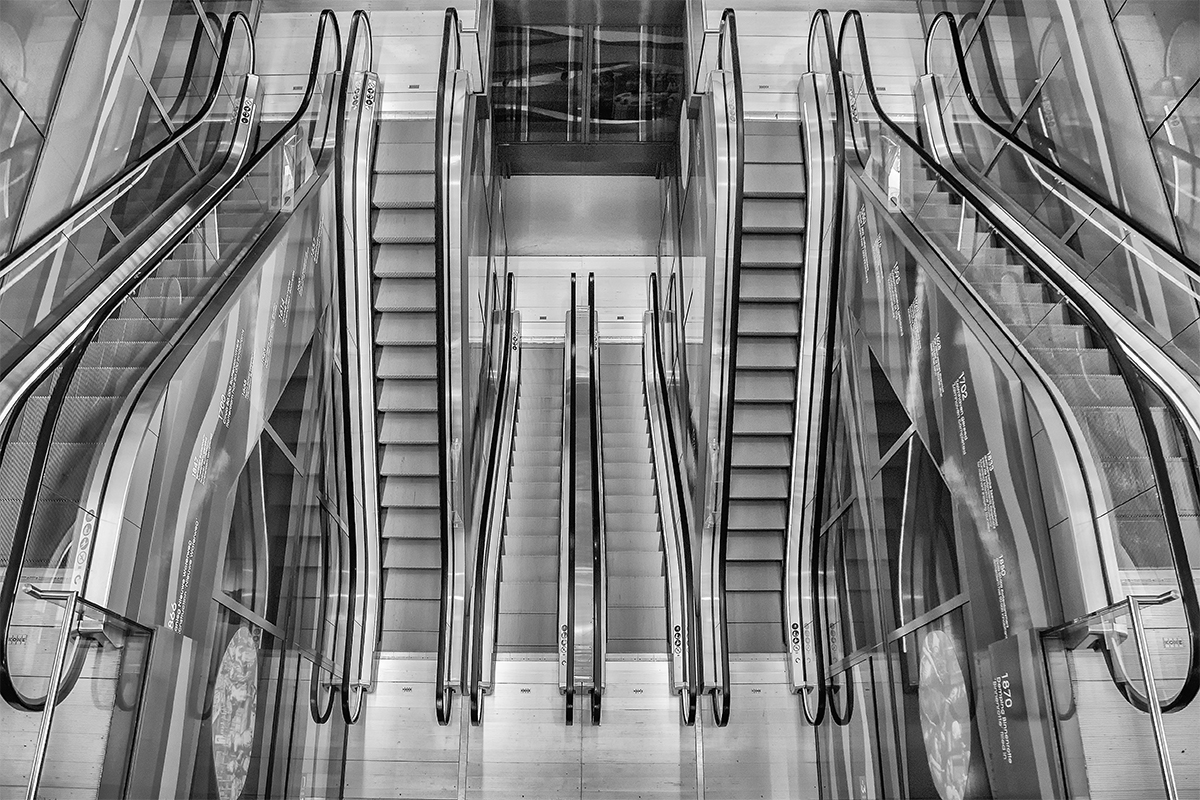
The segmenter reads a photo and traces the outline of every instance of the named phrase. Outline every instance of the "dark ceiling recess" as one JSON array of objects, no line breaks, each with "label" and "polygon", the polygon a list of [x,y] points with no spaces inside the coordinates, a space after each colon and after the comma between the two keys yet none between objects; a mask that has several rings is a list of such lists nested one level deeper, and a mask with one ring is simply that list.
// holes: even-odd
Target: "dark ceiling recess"
[{"label": "dark ceiling recess", "polygon": [[623,27],[645,25],[683,26],[685,17],[685,0],[495,0],[495,17],[497,25],[602,25]]},{"label": "dark ceiling recess", "polygon": [[548,0],[527,0],[498,5],[493,55],[492,117],[501,166],[510,174],[663,174],[673,169],[684,80],[685,51],[682,2],[606,2],[602,5]]}]

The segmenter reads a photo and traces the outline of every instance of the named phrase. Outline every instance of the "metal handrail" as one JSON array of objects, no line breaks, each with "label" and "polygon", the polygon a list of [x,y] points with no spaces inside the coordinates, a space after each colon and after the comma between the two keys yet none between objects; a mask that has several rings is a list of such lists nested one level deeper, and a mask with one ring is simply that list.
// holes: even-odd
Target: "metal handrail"
[{"label": "metal handrail", "polygon": [[591,475],[593,547],[593,678],[591,712],[593,725],[601,722],[603,695],[606,683],[607,591],[607,534],[605,478],[603,472],[603,434],[600,350],[594,272],[588,275],[588,304],[591,390],[589,415],[591,422]]},{"label": "metal handrail", "polygon": [[743,84],[737,34],[736,14],[732,8],[726,8],[722,15],[718,54],[718,70],[731,72],[733,82],[734,127],[729,149],[733,154],[729,227],[731,244],[724,255],[726,270],[721,279],[725,283],[724,304],[725,329],[721,333],[721,348],[724,352],[721,377],[722,416],[718,423],[716,456],[720,461],[711,477],[715,491],[706,514],[714,520],[711,562],[715,571],[713,596],[716,607],[711,610],[714,629],[710,632],[718,673],[711,684],[705,675],[705,684],[711,695],[714,719],[718,727],[728,724],[731,707],[726,597],[726,556],[731,473],[739,307],[745,160]]},{"label": "metal handrail", "polygon": [[[353,13],[342,66],[336,118],[335,155],[335,236],[336,281],[345,319],[338,327],[338,344],[341,354],[340,388],[345,402],[352,405],[356,396],[365,415],[374,418],[374,391],[354,392],[355,362],[349,340],[350,317],[364,315],[369,319],[373,310],[368,303],[364,309],[350,298],[361,299],[361,293],[351,293],[348,268],[355,268],[354,282],[356,286],[363,280],[362,266],[369,272],[369,262],[347,264],[346,222],[366,223],[359,213],[357,181],[346,177],[345,170],[354,168],[346,156],[348,105],[356,111],[356,131],[360,129],[363,113],[375,106],[379,80],[374,74],[373,40],[369,16],[361,9]],[[361,515],[353,508],[347,510],[349,578],[347,593],[349,610],[342,667],[340,699],[343,719],[349,725],[357,721],[363,705],[363,695],[370,686],[371,678],[362,675],[369,662],[373,665],[373,654],[368,658],[368,642],[373,649],[379,634],[379,544],[376,537],[367,537],[367,531],[377,533],[376,515],[369,509],[378,509],[377,503],[367,504],[365,495]],[[357,440],[350,408],[342,417],[342,448],[347,460],[347,489],[357,483],[369,494],[375,497],[378,474],[375,464],[375,447]],[[366,586],[362,593],[363,618],[356,648],[354,635],[356,606],[360,592],[360,568]],[[363,371],[362,359],[367,360],[366,373],[373,376],[373,356],[360,338],[358,371]],[[370,115],[366,159],[373,157],[374,114]],[[354,70],[361,41],[365,55],[361,63],[361,75]],[[348,188],[352,195],[348,205],[346,195]],[[366,235],[365,226],[356,233]],[[373,605],[375,614],[366,613]],[[345,494],[352,499],[352,489]],[[374,435],[365,441],[375,442]]]},{"label": "metal handrail", "polygon": [[691,496],[683,472],[680,438],[671,423],[666,394],[668,382],[662,343],[662,309],[657,274],[651,273],[648,282],[648,323],[643,325],[643,377],[659,501],[666,566],[668,626],[668,652],[673,664],[678,663],[678,675],[672,670],[672,680],[680,696],[681,721],[688,726],[695,725],[698,693],[697,645],[696,638],[697,608],[693,575]]},{"label": "metal handrail", "polygon": [[[233,172],[166,235],[134,270],[133,274],[97,303],[96,307],[67,336],[51,357],[39,365],[39,371],[6,406],[0,420],[0,454],[7,448],[18,415],[15,409],[24,405],[43,379],[60,366],[62,370],[55,379],[38,434],[24,495],[14,531],[12,550],[16,557],[10,556],[0,594],[0,630],[8,630],[31,527],[41,491],[41,476],[49,455],[55,429],[74,375],[101,325],[136,288],[142,279],[153,273],[204,219],[293,132],[307,114],[319,79],[319,68],[324,47],[326,18],[331,19],[336,34],[336,22],[331,13],[321,15],[308,84],[298,110],[269,141],[242,164],[240,151],[231,155]],[[19,709],[38,711],[44,707],[46,698],[25,698],[13,682],[8,665],[7,639],[0,636],[0,696]],[[253,114],[238,118],[242,141],[247,141]],[[72,687],[63,686],[53,690],[60,699]],[[340,37],[334,38],[340,52]],[[329,149],[323,146],[319,158]],[[321,134],[323,145],[327,136]]]},{"label": "metal handrail", "polygon": [[[975,202],[976,209],[1024,258],[1083,318],[1108,352],[1128,392],[1146,444],[1158,491],[1159,502],[1176,566],[1192,631],[1193,650],[1188,677],[1177,695],[1163,707],[1165,711],[1180,708],[1190,702],[1200,690],[1200,636],[1195,635],[1197,620],[1200,615],[1190,571],[1179,567],[1187,564],[1186,548],[1163,445],[1150,409],[1142,376],[1112,329],[1087,299],[1067,280],[1023,237],[1015,234],[995,212],[985,204]],[[838,68],[839,75],[850,35],[860,54],[865,89],[878,118],[896,138],[921,157],[926,167],[936,173],[938,178],[962,197],[976,199],[977,193],[946,167],[925,147],[888,116],[881,106],[874,84],[861,17],[857,10],[845,13],[839,35]],[[1132,704],[1140,708],[1139,699],[1123,691],[1124,696]],[[1113,676],[1119,690],[1123,684]]]},{"label": "metal handrail", "polygon": [[558,641],[560,665],[560,691],[565,695],[565,724],[572,725],[574,720],[575,670],[575,648],[577,620],[576,597],[576,554],[577,434],[575,416],[575,405],[577,377],[577,275],[572,273],[570,281],[569,303],[565,321],[561,475],[560,480],[559,589],[559,630]]},{"label": "metal handrail", "polygon": [[[805,227],[804,307],[801,319],[811,326],[812,344],[809,374],[798,373],[792,473],[793,477],[786,544],[785,591],[786,628],[785,633],[790,650],[794,692],[797,684],[794,666],[798,660],[804,670],[801,705],[806,721],[819,726],[827,708],[821,617],[815,589],[818,523],[816,507],[829,479],[828,449],[821,445],[830,434],[834,400],[834,382],[831,378],[840,290],[840,260],[845,162],[841,155],[845,137],[842,94],[829,74],[828,81],[834,99],[832,141],[825,142],[826,131],[818,115],[830,111],[819,107],[820,82],[815,63],[823,57],[832,70],[838,59],[829,11],[820,9],[812,17],[808,39],[808,72],[801,80],[802,105],[815,104],[812,115],[802,112],[808,222]],[[833,197],[814,197],[818,158],[824,171],[828,157],[832,156],[832,177],[823,172]],[[803,399],[817,385],[821,386],[819,399]],[[809,415],[801,415],[802,402],[808,405]],[[801,451],[804,455],[803,470],[799,463]]]},{"label": "metal handrail", "polygon": [[464,691],[469,695],[472,723],[478,725],[482,720],[484,695],[491,690],[484,668],[490,670],[494,649],[498,605],[500,544],[504,522],[512,444],[515,422],[521,354],[520,343],[520,315],[515,309],[515,278],[510,272],[506,278],[506,316],[504,338],[505,346],[497,395],[497,409],[489,439],[483,479],[480,483],[481,512],[479,516],[471,593],[470,623],[465,633],[469,663]]}]

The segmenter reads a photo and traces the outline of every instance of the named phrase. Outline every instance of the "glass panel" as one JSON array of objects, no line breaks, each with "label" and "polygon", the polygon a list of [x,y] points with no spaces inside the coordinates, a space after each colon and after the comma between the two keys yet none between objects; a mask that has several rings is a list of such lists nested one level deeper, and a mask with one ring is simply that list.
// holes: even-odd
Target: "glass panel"
[{"label": "glass panel", "polygon": [[969,652],[963,624],[963,613],[960,608],[899,639],[890,646],[892,693],[898,719],[897,731],[903,766],[904,797],[988,798],[991,794],[969,661]]},{"label": "glass panel", "polygon": [[0,83],[0,253],[7,253],[11,244],[43,141],[42,134],[4,86]]},{"label": "glass panel", "polygon": [[874,658],[867,658],[830,679],[830,714],[836,724],[826,723],[819,728],[820,744],[819,766],[822,772],[823,797],[870,799],[883,797],[880,768],[876,702],[876,679],[872,669]]},{"label": "glass panel", "polygon": [[44,133],[81,23],[80,17],[67,0],[5,0],[3,18],[0,22],[0,49],[6,54],[0,61],[0,81],[10,92],[36,126]]}]

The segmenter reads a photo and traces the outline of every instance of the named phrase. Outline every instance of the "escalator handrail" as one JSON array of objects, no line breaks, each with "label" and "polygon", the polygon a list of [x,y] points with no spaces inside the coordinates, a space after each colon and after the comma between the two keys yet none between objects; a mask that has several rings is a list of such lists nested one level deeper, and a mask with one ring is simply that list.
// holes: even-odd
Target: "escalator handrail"
[{"label": "escalator handrail", "polygon": [[[674,498],[661,503],[676,508],[675,524],[670,531],[663,525],[663,537],[675,537],[675,550],[680,554],[683,568],[679,589],[684,620],[679,621],[681,629],[681,653],[684,660],[687,683],[685,694],[681,699],[681,713],[684,725],[694,725],[698,694],[694,634],[696,614],[695,590],[692,581],[692,533],[688,511],[692,503],[683,472],[683,459],[675,430],[669,419],[655,420],[648,402],[649,425],[661,424],[667,451],[663,456],[665,474],[669,476],[668,485],[659,487],[659,491]],[[657,273],[650,273],[648,287],[648,305],[651,320],[653,363],[651,368],[664,402],[660,405],[664,414],[670,414],[665,399],[668,383],[662,340],[662,308]]]},{"label": "escalator handrail", "polygon": [[241,11],[233,11],[227,20],[213,79],[201,109],[170,136],[140,156],[105,183],[93,190],[35,236],[29,238],[27,243],[0,260],[0,282],[6,281],[12,273],[35,262],[53,249],[59,237],[80,226],[137,183],[159,159],[167,155],[205,122],[221,94],[233,44],[233,37],[237,29],[244,31],[248,56],[248,73],[254,73],[255,51],[253,32],[248,19]]},{"label": "escalator handrail", "polygon": [[[449,724],[453,689],[447,679],[451,657],[453,634],[450,630],[454,569],[450,562],[454,546],[454,514],[464,510],[452,508],[450,393],[452,389],[449,365],[447,320],[452,299],[448,297],[448,256],[444,232],[447,215],[446,185],[449,180],[449,155],[444,156],[447,130],[452,121],[446,118],[447,82],[459,68],[461,61],[461,47],[456,36],[460,26],[456,8],[450,6],[445,10],[435,112],[434,249],[435,309],[437,395],[438,457],[438,488],[440,513],[442,584],[438,634],[438,661],[435,694],[435,703],[439,724]],[[476,680],[473,671],[467,678],[472,697]],[[478,642],[478,637],[473,629],[467,634],[472,642]],[[506,374],[508,352],[506,347],[502,381]],[[492,437],[493,448],[499,431],[494,427]],[[454,59],[451,63],[450,52],[452,40],[454,44]],[[503,397],[502,386],[497,402]],[[489,450],[489,457],[494,456],[494,450]]]},{"label": "escalator handrail", "polygon": [[[720,685],[713,688],[712,695],[714,718],[718,726],[727,725],[731,707],[726,602],[727,589],[726,558],[728,531],[728,513],[732,464],[734,404],[736,381],[737,340],[739,321],[740,270],[742,250],[742,228],[744,199],[745,137],[743,86],[735,10],[727,7],[722,13],[720,43],[718,49],[718,68],[732,72],[734,86],[736,159],[733,166],[735,190],[732,206],[732,254],[729,260],[730,274],[726,277],[725,318],[727,322],[725,334],[726,384],[722,389],[724,418],[720,422],[722,434],[721,450],[723,462],[720,466],[720,495],[716,500],[719,512],[720,525],[714,533],[717,556],[713,561],[717,572],[719,612],[716,616],[719,629],[715,636],[719,646],[716,656],[723,661]],[[726,43],[730,54],[728,65],[725,60]]]},{"label": "escalator handrail", "polygon": [[951,12],[944,11],[937,13],[929,28],[924,49],[924,72],[933,75],[930,56],[935,34],[942,23],[947,26],[955,60],[964,95],[974,112],[987,128],[1009,146],[1098,207],[1169,257],[1194,278],[1200,281],[1200,264],[1183,252],[1180,246],[1170,242],[1136,218],[1056,164],[994,120],[984,109],[978,99],[967,63],[957,22]]},{"label": "escalator handrail", "polygon": [[593,669],[592,724],[600,724],[603,692],[605,687],[607,618],[607,577],[605,481],[603,471],[603,438],[600,353],[598,331],[598,316],[595,293],[595,273],[589,273],[588,280],[589,351],[591,387],[589,415],[591,422],[591,471],[593,550]]},{"label": "escalator handrail", "polygon": [[[1112,330],[1087,300],[1020,236],[1013,234],[999,217],[985,204],[973,203],[978,213],[1020,253],[1028,264],[1038,272],[1084,319],[1112,359],[1131,399],[1148,451],[1157,486],[1159,502],[1180,585],[1183,603],[1188,617],[1193,646],[1187,678],[1176,696],[1161,706],[1165,712],[1186,706],[1200,690],[1200,601],[1197,597],[1187,565],[1187,551],[1164,449],[1150,410],[1141,374]],[[848,34],[852,24],[856,32],[854,45],[859,49],[863,71],[864,88],[878,118],[893,134],[924,161],[924,165],[963,198],[974,200],[976,193],[946,167],[925,147],[893,120],[883,109],[875,89],[861,15],[852,9],[844,15],[839,36],[837,71],[840,75]],[[1146,704],[1126,691],[1121,692],[1134,707],[1142,708]],[[1120,690],[1125,684],[1114,675],[1114,682]],[[1093,496],[1089,488],[1089,503]]]},{"label": "escalator handrail", "polygon": [[[497,410],[488,439],[483,478],[482,496],[485,508],[494,508],[494,498],[501,482],[507,480],[507,463],[500,463],[507,418],[515,416],[516,389],[512,355],[519,345],[517,338],[517,314],[515,308],[515,276],[511,272],[506,275],[504,342],[496,396]],[[478,724],[482,717],[482,698],[480,691],[484,629],[487,621],[483,613],[487,584],[499,577],[488,573],[487,554],[499,532],[487,522],[486,513],[480,513],[481,527],[476,538],[475,568],[471,588],[473,613],[467,633],[471,644],[466,649],[472,660],[468,670],[466,691],[472,704],[473,723]],[[448,636],[448,604],[444,595],[438,638]],[[443,685],[443,671],[439,664],[437,700],[450,688]],[[449,564],[443,558],[443,591],[449,591]],[[448,722],[449,706],[447,701],[444,712],[439,705],[439,715],[444,713]],[[439,661],[446,649],[439,646]]]},{"label": "escalator handrail", "polygon": [[[37,439],[27,486],[15,527],[11,552],[19,557],[10,556],[0,591],[0,630],[8,630],[41,483],[39,466],[47,462],[56,424],[66,400],[66,391],[90,344],[102,325],[136,289],[141,279],[153,273],[203,220],[292,133],[308,112],[317,85],[327,22],[332,26],[340,60],[340,38],[334,13],[323,10],[318,21],[317,37],[306,90],[296,113],[220,187],[188,214],[187,220],[172,231],[137,270],[137,275],[104,299],[82,323],[72,344],[62,349],[44,363],[37,378],[26,383],[23,392],[9,408],[23,407],[42,377],[62,365],[64,370],[56,379]],[[32,700],[23,696],[13,682],[8,666],[7,634],[0,637],[0,695],[14,707],[30,711],[39,711],[44,707],[45,697]],[[0,454],[6,449],[17,416],[14,412],[7,420],[0,419]],[[58,688],[59,701],[70,692],[71,685]],[[325,166],[323,157],[330,148],[322,146],[319,167]],[[208,298],[201,298],[194,307],[201,308]]]},{"label": "escalator handrail", "polygon": [[[824,352],[828,363],[835,351],[836,323],[840,300],[840,258],[845,164],[843,156],[845,137],[842,93],[832,73],[830,79],[835,108],[834,117],[834,196],[830,201],[833,208],[833,220],[829,236],[831,244],[829,288]],[[815,456],[813,498],[823,498],[828,477],[828,448],[822,446],[832,429],[834,384],[827,372],[820,402],[819,424],[809,441],[817,443]],[[811,639],[817,675],[808,681],[816,698],[816,710],[811,712],[806,698],[801,700],[801,708],[807,722],[815,726],[821,723],[828,705],[824,671],[823,638],[818,632],[821,628],[820,606],[814,591],[810,599],[813,628]],[[825,57],[831,71],[836,70],[837,54],[829,10],[820,9],[814,13],[809,30],[806,68],[812,73],[814,48],[819,46],[818,38],[823,38],[825,45]],[[789,530],[789,535],[810,538],[811,563],[801,563],[801,570],[808,569],[813,576],[817,574],[815,539],[819,524],[815,514],[808,515],[802,530]],[[805,153],[805,168],[809,168],[813,154]],[[806,236],[825,234],[808,230]],[[817,265],[806,265],[806,269],[813,269]],[[804,423],[797,419],[797,426]]]},{"label": "escalator handrail", "polygon": [[576,605],[576,591],[577,451],[577,436],[575,406],[578,379],[577,368],[577,275],[572,273],[565,335],[564,388],[563,402],[564,462],[567,469],[562,481],[561,508],[566,510],[566,520],[560,520],[560,528],[565,537],[560,532],[559,543],[565,555],[565,577],[564,583],[566,619],[565,672],[567,683],[565,690],[567,725],[573,724],[576,679],[574,667],[577,612]]},{"label": "escalator handrail", "polygon": [[[340,691],[340,702],[343,720],[349,725],[356,723],[362,708],[362,694],[367,687],[360,685],[361,666],[354,663],[356,649],[354,643],[356,600],[359,590],[358,547],[374,547],[374,542],[363,542],[357,515],[352,507],[345,512],[349,544],[348,561],[352,568],[348,572],[348,612]],[[358,42],[363,41],[366,50],[361,72],[373,72],[373,39],[369,15],[363,10],[354,10],[346,42],[337,104],[334,167],[339,171],[347,168],[346,147],[346,115],[354,78],[353,70]],[[347,212],[344,181],[340,174],[335,182],[335,245],[336,280],[345,315],[351,313],[345,246]],[[350,318],[346,317],[338,328],[338,344],[343,368],[340,372],[341,391],[345,402],[350,403],[353,396],[351,364],[353,360],[349,339]],[[355,440],[352,413],[347,409],[341,416],[342,449],[347,461],[348,473],[345,478],[351,488],[355,478],[354,453],[365,444]],[[366,639],[369,625],[364,620],[359,629],[359,655],[361,659],[367,658]],[[359,474],[360,481],[377,480],[377,475]],[[357,111],[360,115],[364,104],[360,97]],[[359,703],[352,708],[351,697],[357,697]],[[353,491],[349,491],[346,497],[353,497]]]}]

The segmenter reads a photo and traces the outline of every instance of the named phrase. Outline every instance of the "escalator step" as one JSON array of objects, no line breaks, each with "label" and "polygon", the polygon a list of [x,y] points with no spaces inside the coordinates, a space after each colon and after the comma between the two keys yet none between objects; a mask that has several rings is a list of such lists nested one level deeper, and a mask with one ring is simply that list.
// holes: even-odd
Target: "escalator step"
[{"label": "escalator step", "polygon": [[381,652],[434,653],[438,650],[439,635],[437,631],[437,624],[436,620],[433,624],[433,630],[411,631],[402,631],[391,628],[385,624],[382,627],[379,648]]},{"label": "escalator step", "polygon": [[774,466],[751,466],[739,465],[732,468],[730,479],[730,499],[787,499],[790,491],[788,469]]},{"label": "escalator step", "polygon": [[439,494],[439,480],[435,478],[393,477],[389,476],[382,479],[381,505],[389,507],[421,507],[438,509],[440,505]]},{"label": "escalator step", "polygon": [[[514,529],[514,520],[509,520],[502,547],[504,554],[518,557],[557,558],[560,538],[557,521],[553,520],[541,527]],[[551,533],[534,532],[551,528]]]},{"label": "escalator step", "polygon": [[[726,555],[728,563],[736,562],[740,565],[750,562],[776,563],[781,564],[784,557],[784,537],[776,535],[755,537],[738,535],[732,535],[728,538]],[[774,573],[769,573],[767,577],[774,580]]]},{"label": "escalator step", "polygon": [[1008,303],[1042,303],[1045,298],[1045,288],[1039,284],[1013,281],[1003,282],[985,282],[976,280],[976,276],[968,271],[968,279],[973,287],[987,300]]},{"label": "escalator step", "polygon": [[435,645],[440,616],[440,602],[436,600],[406,598],[401,602],[401,598],[392,597],[384,599],[383,610],[383,624],[385,630],[426,635],[433,632]]},{"label": "escalator step", "polygon": [[436,445],[410,445],[402,447],[390,446],[383,446],[379,461],[380,476],[437,476],[439,469],[438,451]]},{"label": "escalator step", "polygon": [[433,142],[381,142],[377,144],[374,166],[376,175],[395,173],[432,173],[435,167]]},{"label": "escalator step", "polygon": [[[727,564],[726,583],[728,589],[741,593],[749,593],[769,597],[776,593],[781,584],[782,571],[781,562],[760,556],[756,558],[741,560],[730,559]],[[779,539],[779,536],[769,537],[760,537],[764,542],[768,539]]]},{"label": "escalator step", "polygon": [[440,570],[441,565],[440,538],[416,538],[408,536],[386,540],[383,557],[385,568],[401,568],[411,570]]},{"label": "escalator step", "polygon": [[746,198],[763,197],[803,197],[805,179],[803,165],[796,163],[746,163],[744,169],[744,194]]},{"label": "escalator step", "polygon": [[744,233],[802,233],[805,225],[805,214],[804,201],[799,198],[769,199],[756,198],[749,198],[744,201],[742,229]]},{"label": "escalator step", "polygon": [[795,370],[797,358],[797,343],[794,337],[780,337],[776,338],[756,338],[739,339],[737,343],[737,364],[738,368],[761,369],[774,369]]},{"label": "escalator step", "polygon": [[410,444],[408,443],[437,444],[437,415],[433,412],[386,412],[379,415],[381,419],[378,425],[380,443]]},{"label": "escalator step", "polygon": [[739,365],[735,379],[735,397],[737,402],[749,401],[795,402],[796,394],[792,373],[779,370],[758,370],[743,368]]},{"label": "escalator step", "polygon": [[773,435],[760,437],[734,437],[731,460],[734,466],[759,467],[776,467],[789,468],[792,454],[790,444],[787,438]]},{"label": "escalator step", "polygon": [[774,435],[782,433],[790,434],[792,430],[792,418],[793,410],[790,404],[736,403],[734,411],[734,430],[735,436],[739,434],[767,434]]},{"label": "escalator step", "polygon": [[428,411],[436,413],[437,407],[437,385],[434,379],[396,379],[381,382],[377,388],[376,407],[379,412],[402,411]]},{"label": "escalator step", "polygon": [[[758,610],[743,609],[737,595],[733,595],[727,598],[727,604],[732,604],[735,608],[728,611],[727,639],[732,653],[777,653],[785,649],[782,628],[782,610],[774,611],[772,618],[762,618]],[[742,622],[737,620],[753,618],[754,622]]]},{"label": "escalator step", "polygon": [[[646,652],[642,650],[632,650],[634,646],[645,647],[647,642],[654,642],[653,649],[665,649],[666,635],[666,618],[661,599],[656,602],[652,595],[645,604],[617,605],[610,601],[608,610],[609,638],[609,650],[617,653]],[[661,589],[662,581],[644,581],[648,587],[652,587],[657,583]],[[614,637],[612,632],[619,632],[619,637]]]},{"label": "escalator step", "polygon": [[371,197],[373,207],[379,209],[395,209],[432,208],[434,204],[434,177],[432,173],[386,173],[376,175],[373,182]]},{"label": "escalator step", "polygon": [[413,278],[420,277],[433,278],[435,274],[435,256],[433,244],[376,244],[373,248],[373,272],[377,278]]},{"label": "escalator step", "polygon": [[392,345],[435,344],[436,328],[434,314],[430,313],[410,313],[377,315],[375,326],[375,341],[377,345]]},{"label": "escalator step", "polygon": [[377,279],[375,283],[374,302],[375,310],[380,312],[431,311],[436,310],[436,287],[432,279],[422,278],[387,278]]},{"label": "escalator step", "polygon": [[372,241],[379,243],[434,243],[434,213],[432,209],[381,209],[373,212],[372,233]]},{"label": "escalator step", "polygon": [[[431,506],[402,507],[396,506],[383,509],[380,529],[382,537],[386,539],[415,538],[426,538],[441,539],[441,510],[436,502]],[[436,477],[434,477],[434,496],[436,497]],[[385,543],[385,550],[392,545]]]},{"label": "escalator step", "polygon": [[747,131],[744,138],[745,162],[772,163],[790,162],[800,164],[803,160],[798,126],[790,126],[791,130],[786,131],[784,135],[779,135],[774,131],[768,134],[752,134]]},{"label": "escalator step", "polygon": [[742,270],[740,276],[740,301],[745,302],[752,302],[761,300],[774,301],[788,300],[798,302],[801,298],[801,271],[798,267],[791,266],[783,268],[758,268]]},{"label": "escalator step", "polygon": [[1051,348],[1039,348],[1031,351],[1034,359],[1052,374],[1069,375],[1098,374],[1112,374],[1116,368],[1108,351],[1099,349]]},{"label": "escalator step", "polygon": [[767,304],[756,303],[741,306],[738,315],[738,333],[750,335],[791,336],[798,334],[800,321],[800,309],[796,304],[790,303]]},{"label": "escalator step", "polygon": [[375,351],[376,359],[376,379],[419,377],[424,378],[436,378],[436,362],[437,356],[436,347],[431,344],[393,344],[384,346],[377,346]]},{"label": "escalator step", "polygon": [[1032,349],[1045,347],[1055,349],[1072,348],[1080,350],[1088,349],[1091,345],[1089,332],[1081,325],[1040,325],[1035,328],[1025,325],[1017,324],[1010,326],[1013,333],[1025,346]]},{"label": "escalator step", "polygon": [[416,142],[432,144],[435,140],[436,129],[434,120],[427,118],[402,118],[384,120],[379,123],[378,134],[378,140],[381,144],[386,143],[403,142],[407,143]]},{"label": "escalator step", "polygon": [[1060,304],[1040,302],[1034,303],[1013,303],[995,302],[993,307],[1001,318],[1010,324],[1036,325],[1045,322],[1061,325],[1070,324],[1066,308]]},{"label": "escalator step", "polygon": [[802,235],[774,235],[770,236],[750,235],[744,237],[742,243],[742,266],[751,268],[755,265],[776,266],[786,264],[799,265],[803,258],[803,244]]},{"label": "escalator step", "polygon": [[749,531],[781,531],[786,525],[786,501],[780,500],[752,499],[730,499],[728,510],[728,526],[730,530]]}]

